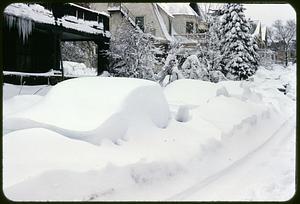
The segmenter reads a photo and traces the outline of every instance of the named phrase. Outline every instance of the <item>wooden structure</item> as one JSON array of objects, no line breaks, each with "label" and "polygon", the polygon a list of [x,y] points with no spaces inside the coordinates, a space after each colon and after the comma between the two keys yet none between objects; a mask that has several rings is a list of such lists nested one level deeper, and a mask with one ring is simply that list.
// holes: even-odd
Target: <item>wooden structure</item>
[{"label": "wooden structure", "polygon": [[[7,6],[4,12],[3,43],[4,54],[3,58],[4,64],[4,82],[19,83],[18,75],[22,76],[22,78],[28,84],[36,84],[48,82],[50,77],[57,77],[58,74],[63,78],[64,76],[61,55],[61,41],[94,41],[98,46],[98,75],[102,73],[107,67],[107,61],[106,52],[109,47],[110,34],[109,31],[109,16],[104,13],[95,11],[70,3],[59,3],[31,4],[18,3]],[[48,76],[48,79],[39,79],[37,78]],[[27,82],[25,72],[29,76]],[[14,72],[16,76],[12,76]]]}]

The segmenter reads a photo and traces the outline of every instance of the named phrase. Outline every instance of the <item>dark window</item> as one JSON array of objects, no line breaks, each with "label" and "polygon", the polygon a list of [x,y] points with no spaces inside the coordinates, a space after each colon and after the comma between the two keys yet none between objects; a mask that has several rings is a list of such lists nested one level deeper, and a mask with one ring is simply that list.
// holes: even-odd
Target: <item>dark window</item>
[{"label": "dark window", "polygon": [[169,34],[172,35],[172,22],[170,18],[169,19]]},{"label": "dark window", "polygon": [[78,11],[77,9],[76,14],[77,19],[83,19],[84,21],[84,12],[79,10]]},{"label": "dark window", "polygon": [[144,17],[143,16],[139,16],[135,18],[135,22],[137,26],[138,25],[141,30],[144,31]]},{"label": "dark window", "polygon": [[193,30],[194,24],[193,22],[186,22],[186,33],[188,34],[193,33],[193,32],[194,28]]}]

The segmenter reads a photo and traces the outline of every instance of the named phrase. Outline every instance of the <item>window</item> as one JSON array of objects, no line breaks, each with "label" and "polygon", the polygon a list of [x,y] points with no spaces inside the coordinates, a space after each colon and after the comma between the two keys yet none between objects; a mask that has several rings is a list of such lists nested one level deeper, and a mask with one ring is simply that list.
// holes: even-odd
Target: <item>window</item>
[{"label": "window", "polygon": [[137,16],[135,19],[136,26],[137,24],[141,30],[144,31],[144,17],[142,16]]},{"label": "window", "polygon": [[188,34],[193,33],[194,27],[194,23],[192,22],[186,22],[186,33]]}]

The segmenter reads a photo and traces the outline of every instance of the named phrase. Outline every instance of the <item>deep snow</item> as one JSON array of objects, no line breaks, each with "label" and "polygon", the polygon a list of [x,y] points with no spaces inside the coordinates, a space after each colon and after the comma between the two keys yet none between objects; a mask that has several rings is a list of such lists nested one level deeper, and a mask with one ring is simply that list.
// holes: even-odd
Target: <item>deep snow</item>
[{"label": "deep snow", "polygon": [[[53,87],[45,87],[33,95],[40,87],[23,87],[21,93],[19,86],[4,84],[3,116],[4,120],[3,153],[3,189],[6,196],[13,200],[193,200],[289,200],[295,192],[295,109],[296,65],[284,69],[279,66],[273,66],[273,71],[261,67],[251,81],[226,81],[215,83],[193,80],[178,80],[170,84],[162,90],[156,83],[143,80],[120,78],[93,77],[68,80]],[[286,95],[278,90],[285,84],[291,84]],[[107,130],[93,131],[107,123]],[[87,136],[95,138],[91,140],[83,139]]]}]

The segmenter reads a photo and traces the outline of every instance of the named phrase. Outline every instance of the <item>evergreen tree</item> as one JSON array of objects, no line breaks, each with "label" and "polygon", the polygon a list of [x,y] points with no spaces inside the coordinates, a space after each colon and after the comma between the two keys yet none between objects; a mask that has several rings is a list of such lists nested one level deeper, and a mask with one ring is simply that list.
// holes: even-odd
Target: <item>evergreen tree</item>
[{"label": "evergreen tree", "polygon": [[222,59],[220,63],[221,70],[227,78],[235,80],[241,80],[246,79],[250,76],[254,74],[257,69],[258,63],[258,54],[255,52],[258,48],[255,41],[250,34],[250,25],[248,21],[247,21],[243,12],[245,10],[241,4],[233,4],[225,4],[222,10],[223,15],[221,19],[220,34],[222,36],[220,44],[221,44],[221,53]]},{"label": "evergreen tree", "polygon": [[128,77],[155,80],[155,76],[154,71],[156,61],[155,56],[156,49],[151,35],[143,32],[133,27],[125,18],[118,28],[116,32],[112,37],[110,44],[110,62],[109,71],[113,76],[122,77]]}]

